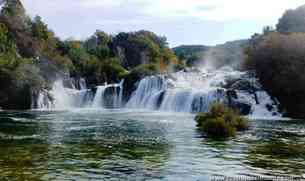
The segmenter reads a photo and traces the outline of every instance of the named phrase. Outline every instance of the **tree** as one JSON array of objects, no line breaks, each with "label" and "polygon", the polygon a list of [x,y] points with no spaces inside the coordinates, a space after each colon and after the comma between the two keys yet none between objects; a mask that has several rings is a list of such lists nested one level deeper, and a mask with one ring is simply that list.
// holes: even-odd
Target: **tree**
[{"label": "tree", "polygon": [[280,18],[278,23],[276,27],[278,32],[283,33],[303,32],[305,32],[305,5],[293,10],[287,10],[281,18]]},{"label": "tree", "polygon": [[47,40],[49,37],[50,32],[49,31],[47,26],[42,20],[40,16],[36,16],[33,21],[32,24],[32,33],[33,37],[35,37],[41,40]]},{"label": "tree", "polygon": [[89,53],[94,55],[101,59],[109,58],[111,55],[111,51],[109,47],[109,45],[111,41],[111,37],[106,33],[102,31],[98,30],[97,30],[93,36],[92,36],[84,42],[84,46]]},{"label": "tree", "polygon": [[262,37],[258,40],[252,41],[256,43],[248,47],[246,52],[247,54],[248,67],[249,67],[255,70],[260,81],[269,93],[278,99],[289,116],[300,118],[305,118],[305,113],[304,109],[305,105],[305,100],[304,96],[305,92],[305,77],[304,73],[305,67],[305,34],[301,33],[294,33],[287,35],[274,32]]}]

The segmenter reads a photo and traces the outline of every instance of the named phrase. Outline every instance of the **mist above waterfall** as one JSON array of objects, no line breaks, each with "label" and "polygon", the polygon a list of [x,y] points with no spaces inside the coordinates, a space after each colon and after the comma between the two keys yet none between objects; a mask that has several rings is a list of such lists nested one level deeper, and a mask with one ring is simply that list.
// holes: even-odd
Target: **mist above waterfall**
[{"label": "mist above waterfall", "polygon": [[227,66],[234,68],[232,69],[240,70],[243,68],[242,67],[244,59],[244,48],[247,44],[249,40],[239,40],[237,41],[227,42],[227,43],[210,47],[208,47],[205,51],[201,53],[200,59],[198,63],[201,66],[210,69],[218,69],[222,67]]}]

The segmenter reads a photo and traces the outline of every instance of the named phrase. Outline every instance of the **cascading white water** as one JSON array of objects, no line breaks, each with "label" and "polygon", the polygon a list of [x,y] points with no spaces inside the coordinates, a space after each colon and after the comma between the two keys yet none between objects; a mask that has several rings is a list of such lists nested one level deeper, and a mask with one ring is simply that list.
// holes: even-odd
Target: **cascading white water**
[{"label": "cascading white water", "polygon": [[137,89],[134,93],[133,95],[126,105],[126,107],[131,108],[138,108],[155,109],[157,108],[158,100],[158,99],[164,90],[166,90],[167,86],[166,82],[162,76],[153,76],[145,78],[139,83],[139,85]]},{"label": "cascading white water", "polygon": [[87,85],[85,79],[84,78],[80,78],[79,83],[80,90],[82,90],[87,89]]},{"label": "cascading white water", "polygon": [[98,86],[96,92],[92,105],[92,108],[97,108],[104,107],[104,95],[105,91],[108,86],[106,85],[102,86]]},{"label": "cascading white water", "polygon": [[[206,90],[202,91],[198,90],[193,87],[182,86],[182,82],[176,83],[178,79],[174,78],[176,81],[171,81],[168,79],[166,79],[162,76],[152,76],[141,80],[137,89],[134,93],[129,101],[126,105],[126,107],[131,108],[137,108],[159,110],[165,111],[182,112],[193,112],[193,104],[195,100],[202,101],[198,104],[201,104],[199,110],[202,111],[207,111],[209,103],[222,99],[217,94],[217,90]],[[185,82],[190,83],[189,80]]]},{"label": "cascading white water", "polygon": [[30,107],[35,108],[46,110],[51,109],[52,109],[53,105],[48,94],[48,91],[44,90],[41,91],[37,94],[39,95],[35,95],[38,97],[32,96],[32,100],[36,100],[32,102],[32,106]]},{"label": "cascading white water", "polygon": [[[152,76],[142,79],[138,84],[137,88],[125,105],[126,108],[135,109],[145,109],[176,112],[203,112],[208,111],[211,104],[216,101],[227,103],[242,109],[246,112],[254,115],[264,117],[279,114],[276,108],[277,104],[260,86],[254,76],[247,77],[247,72],[236,71],[229,68],[222,68],[222,69],[210,71],[205,69],[194,71],[185,72],[181,71],[167,76]],[[103,86],[97,86],[95,92],[87,88],[85,79],[81,79],[77,80],[70,80],[68,86],[73,88],[66,88],[63,81],[59,80],[55,82],[51,91],[43,90],[33,98],[34,102],[32,107],[36,109],[55,109],[59,110],[75,108],[123,108],[123,80],[118,84],[106,84]],[[251,88],[244,88],[249,84],[253,84],[256,90],[252,92]],[[246,83],[240,82],[246,79]],[[227,93],[230,92],[230,97]]]},{"label": "cascading white water", "polygon": [[[78,82],[73,79],[68,81],[71,88],[65,88],[63,80],[59,80],[54,83],[52,89],[49,91],[46,90],[40,91],[38,95],[33,96],[32,100],[33,100],[32,109],[48,110],[52,109],[57,110],[65,110],[75,108],[105,108],[105,98],[112,96],[113,103],[111,103],[112,107],[116,108],[120,108],[122,106],[123,88],[123,81],[119,84],[112,84],[101,86],[97,86],[95,95],[91,89],[87,89],[86,82],[84,79],[80,79]],[[114,92],[109,95],[105,95],[106,88],[113,88]],[[117,88],[121,89],[117,92]],[[76,89],[78,86],[80,90]]]},{"label": "cascading white water", "polygon": [[[106,108],[106,106],[107,102],[106,102],[105,98],[111,98],[111,108],[120,108],[122,107],[123,91],[123,86],[124,80],[123,80],[118,84],[106,84],[103,86],[98,86],[92,104],[91,108]],[[105,96],[105,91],[109,88],[114,91],[112,92],[110,93],[112,94],[106,95]],[[118,90],[119,88],[119,92]]]},{"label": "cascading white water", "polygon": [[123,93],[124,89],[123,85],[125,80],[124,79],[120,82],[119,86],[120,90],[118,99],[118,103],[117,103],[116,107],[119,108],[123,106]]},{"label": "cascading white water", "polygon": [[[39,92],[38,96],[35,98],[33,98],[33,101],[32,108],[35,109],[49,110],[52,109],[59,110],[63,110],[70,109],[76,107],[82,107],[82,106],[87,104],[90,100],[90,90],[86,89],[78,90],[77,89],[65,88],[64,85],[63,80],[57,80],[59,81],[55,81],[52,88],[49,92],[45,90]],[[71,87],[75,87],[74,85]],[[85,86],[82,87],[86,88]]]},{"label": "cascading white water", "polygon": [[[123,102],[123,93],[124,87],[123,89],[124,80],[124,78],[119,84],[115,84],[113,85],[114,89],[114,94],[112,94],[113,98],[113,108],[121,108],[123,105],[122,100]],[[119,90],[119,91],[116,90],[120,89]]]},{"label": "cascading white water", "polygon": [[[227,93],[230,89],[226,88],[227,84],[232,80],[236,81],[243,80],[247,72],[236,71],[228,67],[225,67],[221,69],[210,71],[205,69],[189,72],[180,72],[172,74],[167,78],[163,76],[155,76],[147,77],[141,80],[136,91],[132,95],[126,106],[128,108],[133,108],[150,109],[163,111],[184,112],[203,112],[208,111],[211,104],[216,101],[221,102],[228,102],[228,97]],[[251,107],[250,113],[262,116],[271,116],[274,114],[279,114],[277,110],[268,110],[267,107],[274,104],[274,102],[266,92],[262,90],[250,94],[248,91],[234,90],[237,95],[236,101],[238,106],[245,105]],[[254,78],[254,84],[258,84],[257,80]]]}]

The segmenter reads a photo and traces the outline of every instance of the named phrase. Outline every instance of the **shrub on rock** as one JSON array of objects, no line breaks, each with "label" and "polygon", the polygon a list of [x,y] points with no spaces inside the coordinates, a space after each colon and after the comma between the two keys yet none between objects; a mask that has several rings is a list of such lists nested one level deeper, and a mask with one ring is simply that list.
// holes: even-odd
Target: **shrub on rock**
[{"label": "shrub on rock", "polygon": [[222,138],[233,137],[235,136],[237,131],[243,131],[248,129],[249,125],[248,120],[240,115],[237,111],[228,107],[223,104],[219,103],[214,103],[211,107],[210,111],[206,113],[200,113],[196,116],[195,120],[197,121],[197,127],[205,133],[207,137],[216,138]]}]

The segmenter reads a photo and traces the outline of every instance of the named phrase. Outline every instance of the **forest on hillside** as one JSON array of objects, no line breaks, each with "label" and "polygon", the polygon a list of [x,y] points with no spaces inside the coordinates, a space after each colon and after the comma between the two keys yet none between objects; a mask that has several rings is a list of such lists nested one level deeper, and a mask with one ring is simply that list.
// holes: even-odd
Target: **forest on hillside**
[{"label": "forest on hillside", "polygon": [[88,85],[92,87],[106,83],[117,83],[123,78],[136,75],[139,78],[146,74],[163,73],[177,69],[180,69],[185,65],[178,60],[174,53],[169,47],[165,37],[158,36],[152,32],[143,30],[134,32],[123,32],[116,35],[110,35],[100,30],[98,30],[90,37],[83,41],[71,39],[66,40],[62,40],[43,22],[41,17],[37,16],[32,19],[27,14],[22,4],[19,0],[3,0],[0,18],[0,107],[4,109],[29,109],[31,102],[31,95],[43,89],[50,89],[53,82],[58,78],[73,77],[77,79],[81,77],[85,78]]}]

